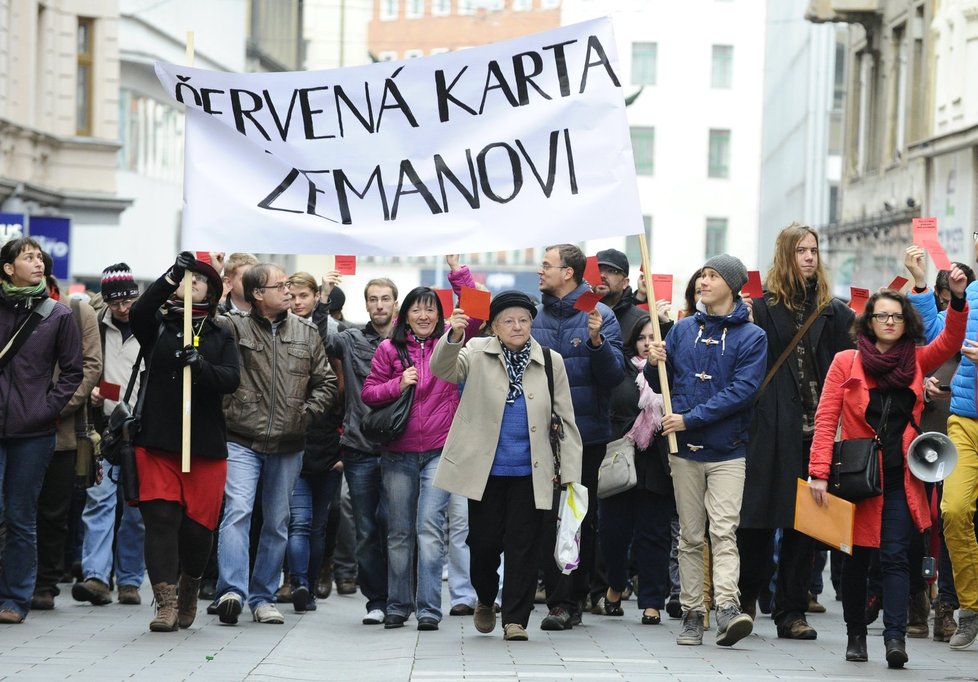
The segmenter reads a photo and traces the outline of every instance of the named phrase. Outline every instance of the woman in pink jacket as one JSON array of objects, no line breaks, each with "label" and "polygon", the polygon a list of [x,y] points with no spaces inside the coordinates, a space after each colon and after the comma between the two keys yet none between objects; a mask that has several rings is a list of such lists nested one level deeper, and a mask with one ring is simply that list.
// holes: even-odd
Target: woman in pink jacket
[{"label": "woman in pink jacket", "polygon": [[[449,493],[434,486],[433,481],[440,455],[459,402],[459,391],[456,385],[437,378],[430,371],[429,362],[436,343],[445,330],[445,315],[437,294],[429,287],[418,287],[406,294],[390,337],[382,342],[373,357],[370,373],[364,382],[361,395],[366,406],[379,407],[390,404],[413,385],[415,391],[410,415],[405,431],[387,445],[381,457],[381,476],[388,509],[388,599],[384,624],[387,629],[402,627],[412,611],[416,613],[418,631],[437,630],[441,619],[441,578],[445,545],[444,526]],[[465,267],[449,276],[453,286],[475,286]],[[400,356],[406,352],[410,362],[405,369]],[[417,552],[417,582],[413,582],[416,548]]]}]

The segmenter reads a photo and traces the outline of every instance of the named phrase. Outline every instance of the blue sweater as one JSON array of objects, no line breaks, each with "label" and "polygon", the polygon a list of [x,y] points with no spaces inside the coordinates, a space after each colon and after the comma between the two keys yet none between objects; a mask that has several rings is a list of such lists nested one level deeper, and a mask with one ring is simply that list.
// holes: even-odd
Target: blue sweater
[{"label": "blue sweater", "polygon": [[527,410],[524,396],[520,395],[512,405],[506,405],[504,409],[499,438],[490,473],[491,476],[530,476],[532,472]]}]

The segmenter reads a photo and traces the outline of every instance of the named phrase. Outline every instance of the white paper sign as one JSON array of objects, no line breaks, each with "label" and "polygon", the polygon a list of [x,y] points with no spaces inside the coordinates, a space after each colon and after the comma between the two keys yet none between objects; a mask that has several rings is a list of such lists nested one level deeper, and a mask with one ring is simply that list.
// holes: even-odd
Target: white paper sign
[{"label": "white paper sign", "polygon": [[276,253],[341,253],[355,255],[416,255],[506,250],[635,233],[643,229],[611,20],[600,19],[502,43],[419,59],[316,72],[235,74],[157,63],[156,72],[167,93],[187,106],[183,249]]}]

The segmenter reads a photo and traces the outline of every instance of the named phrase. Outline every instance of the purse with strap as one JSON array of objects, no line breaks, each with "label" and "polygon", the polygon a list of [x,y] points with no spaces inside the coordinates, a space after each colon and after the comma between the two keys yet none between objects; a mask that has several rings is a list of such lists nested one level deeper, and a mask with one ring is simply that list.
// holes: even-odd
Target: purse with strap
[{"label": "purse with strap", "polygon": [[543,346],[543,350],[545,371],[547,379],[551,410],[549,430],[549,437],[554,460],[554,488],[559,490],[561,478],[560,462],[561,442],[565,436],[562,418],[555,412],[553,366],[550,348]]},{"label": "purse with strap", "polygon": [[[411,411],[415,389],[415,384],[407,388],[392,403],[378,408],[371,408],[364,416],[360,424],[361,434],[368,440],[379,445],[387,445],[399,436],[405,430]],[[405,370],[413,365],[405,349],[398,347],[398,356]]]},{"label": "purse with strap", "polygon": [[[887,395],[883,403],[879,429],[872,438],[861,438],[840,440],[834,443],[827,491],[851,502],[856,502],[883,494],[880,470],[881,450],[892,397]],[[858,352],[853,354],[853,366]]]},{"label": "purse with strap", "polygon": [[637,471],[635,465],[635,443],[630,437],[626,436],[608,443],[605,456],[598,470],[597,498],[603,499],[631,489],[637,485]]},{"label": "purse with strap", "polygon": [[[86,395],[86,400],[75,412],[76,459],[75,466],[76,484],[84,488],[88,488],[101,482],[102,478],[100,441],[101,437],[92,425],[89,418],[88,407],[89,403]],[[80,337],[84,337],[80,308],[82,302],[73,298],[69,303],[79,331]]]}]

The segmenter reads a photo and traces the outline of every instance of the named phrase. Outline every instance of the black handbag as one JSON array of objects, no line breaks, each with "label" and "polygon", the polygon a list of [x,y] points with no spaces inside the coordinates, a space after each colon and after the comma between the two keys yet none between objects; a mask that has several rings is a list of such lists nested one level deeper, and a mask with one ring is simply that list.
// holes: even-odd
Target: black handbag
[{"label": "black handbag", "polygon": [[112,465],[119,465],[121,461],[121,449],[125,443],[132,443],[138,429],[138,419],[129,406],[129,402],[143,357],[143,353],[141,349],[133,366],[132,372],[124,396],[117,403],[109,417],[101,435],[101,456]]},{"label": "black handbag", "polygon": [[[393,402],[382,407],[372,408],[367,412],[361,421],[360,428],[361,434],[368,440],[379,445],[386,445],[399,436],[405,430],[411,411],[416,386],[412,385]],[[413,364],[404,349],[398,348],[398,355],[405,370]]]},{"label": "black handbag", "polygon": [[830,469],[828,492],[851,502],[856,502],[883,494],[880,470],[881,451],[890,405],[890,398],[888,394],[884,401],[880,422],[881,428],[873,438],[846,439],[836,442],[833,447],[833,458]]}]

